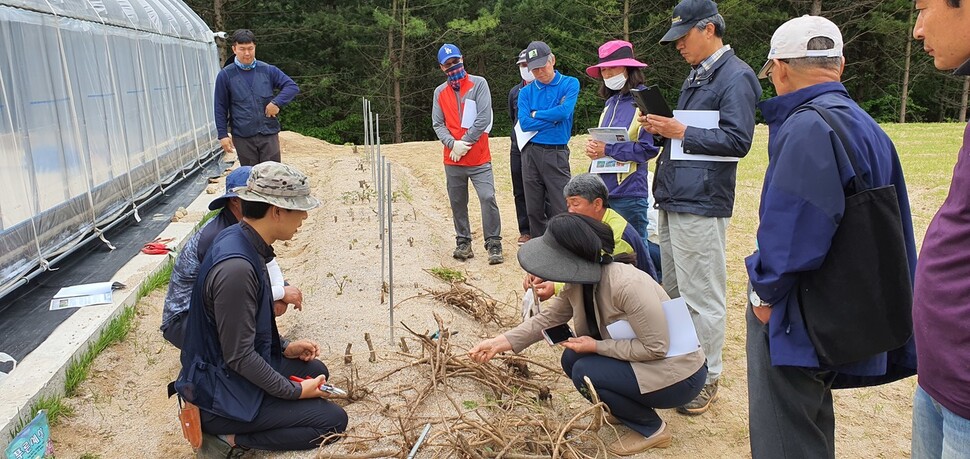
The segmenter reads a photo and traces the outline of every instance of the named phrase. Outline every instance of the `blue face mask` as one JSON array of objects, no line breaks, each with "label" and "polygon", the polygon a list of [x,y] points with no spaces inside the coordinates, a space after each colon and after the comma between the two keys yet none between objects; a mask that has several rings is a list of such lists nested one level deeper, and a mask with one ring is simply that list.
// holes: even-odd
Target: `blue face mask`
[{"label": "blue face mask", "polygon": [[252,63],[248,65],[243,65],[239,60],[237,56],[235,59],[234,57],[234,62],[237,67],[242,70],[251,70],[255,68],[256,66],[257,61],[254,59]]}]

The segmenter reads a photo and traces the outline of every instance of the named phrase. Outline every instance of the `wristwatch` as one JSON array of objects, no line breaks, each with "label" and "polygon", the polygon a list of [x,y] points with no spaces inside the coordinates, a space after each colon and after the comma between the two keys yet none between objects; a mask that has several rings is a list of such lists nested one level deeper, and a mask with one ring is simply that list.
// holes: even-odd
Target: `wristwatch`
[{"label": "wristwatch", "polygon": [[770,308],[773,306],[769,303],[765,302],[758,296],[756,292],[752,289],[749,294],[749,300],[752,305],[752,307],[757,308]]}]

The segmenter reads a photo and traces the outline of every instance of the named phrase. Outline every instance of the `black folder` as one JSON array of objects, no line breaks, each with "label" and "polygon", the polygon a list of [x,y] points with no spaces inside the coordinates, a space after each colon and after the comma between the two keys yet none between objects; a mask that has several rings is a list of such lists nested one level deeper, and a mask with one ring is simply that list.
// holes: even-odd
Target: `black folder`
[{"label": "black folder", "polygon": [[674,115],[656,85],[639,90],[635,88],[630,90],[633,97],[642,114],[651,114],[670,118]]}]

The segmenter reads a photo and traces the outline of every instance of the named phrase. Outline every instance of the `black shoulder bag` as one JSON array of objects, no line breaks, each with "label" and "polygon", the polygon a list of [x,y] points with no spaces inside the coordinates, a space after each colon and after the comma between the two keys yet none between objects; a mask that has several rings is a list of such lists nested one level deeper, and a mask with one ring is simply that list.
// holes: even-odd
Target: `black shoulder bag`
[{"label": "black shoulder bag", "polygon": [[832,240],[832,244],[821,266],[815,270],[802,273],[799,278],[797,296],[808,332],[821,364],[833,366],[856,362],[903,346],[912,334],[911,310],[913,297],[908,260],[896,192],[894,185],[873,188],[871,183],[864,183],[856,156],[841,125],[835,123],[826,109],[808,104],[807,109],[815,110],[835,132],[846,152],[855,174],[846,192],[845,211]]}]

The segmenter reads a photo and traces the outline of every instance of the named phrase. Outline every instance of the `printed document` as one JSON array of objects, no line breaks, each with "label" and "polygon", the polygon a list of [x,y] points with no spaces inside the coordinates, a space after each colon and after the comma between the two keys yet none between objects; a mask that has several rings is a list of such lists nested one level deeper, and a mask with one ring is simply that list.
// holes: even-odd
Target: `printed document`
[{"label": "printed document", "polygon": [[608,144],[613,144],[619,142],[625,142],[629,141],[628,130],[621,127],[599,127],[597,128],[589,128],[588,131],[591,136],[592,140],[599,141]]},{"label": "printed document", "polygon": [[[685,300],[681,297],[661,303],[666,317],[669,337],[669,346],[666,357],[673,357],[690,353],[699,349],[700,345],[692,319]],[[607,325],[607,330],[611,338],[615,340],[626,339],[636,339],[637,337],[629,322],[624,319]]]},{"label": "printed document", "polygon": [[58,291],[51,300],[49,310],[56,310],[81,307],[100,304],[110,304],[112,301],[112,282],[97,283],[77,285],[63,288]]},{"label": "printed document", "polygon": [[461,121],[461,128],[468,129],[472,127],[478,115],[477,104],[478,103],[474,100],[469,99],[464,102],[464,106]]},{"label": "printed document", "polygon": [[[708,129],[718,128],[719,123],[719,112],[712,110],[673,110],[674,118],[687,126]],[[671,139],[671,160],[704,161],[731,162],[739,162],[740,158],[736,157],[696,154],[690,154],[683,152],[683,139]]]},{"label": "printed document", "polygon": [[523,131],[521,125],[519,121],[517,121],[514,127],[514,129],[516,136],[517,145],[520,151],[521,152],[527,144],[537,133],[537,131]]}]

